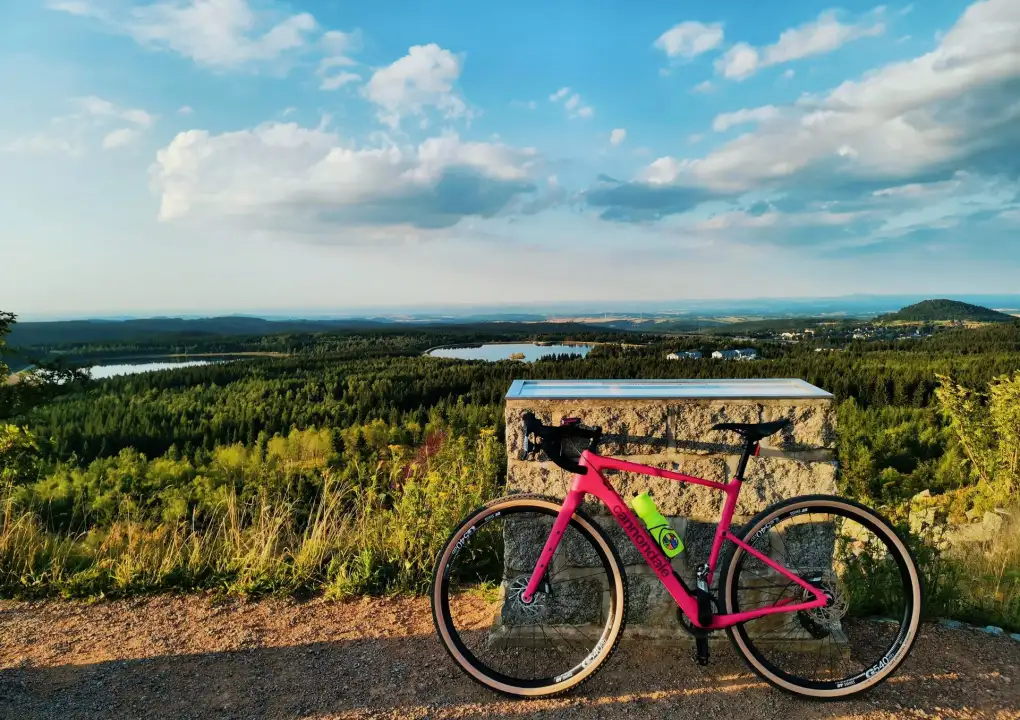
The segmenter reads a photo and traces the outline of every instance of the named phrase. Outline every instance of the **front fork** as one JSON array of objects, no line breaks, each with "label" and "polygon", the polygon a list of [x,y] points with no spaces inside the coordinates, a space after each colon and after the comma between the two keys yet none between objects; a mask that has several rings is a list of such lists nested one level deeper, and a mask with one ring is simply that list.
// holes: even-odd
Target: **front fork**
[{"label": "front fork", "polygon": [[556,550],[575,512],[582,502],[584,493],[572,488],[566,497],[548,538],[539,557],[538,562],[525,589],[520,596],[521,602],[526,605],[533,601],[535,593],[539,591]]}]

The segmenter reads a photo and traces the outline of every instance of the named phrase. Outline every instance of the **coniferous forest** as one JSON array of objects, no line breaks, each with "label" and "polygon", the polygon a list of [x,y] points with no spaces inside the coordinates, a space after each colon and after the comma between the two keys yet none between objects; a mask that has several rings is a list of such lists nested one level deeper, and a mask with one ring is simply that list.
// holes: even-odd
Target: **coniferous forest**
[{"label": "coniferous forest", "polygon": [[[78,338],[68,343],[43,342],[5,349],[7,366],[57,369],[112,358],[140,358],[174,354],[218,356],[212,364],[91,381],[68,375],[31,399],[34,379],[2,385],[0,454],[5,514],[0,543],[0,592],[6,595],[96,595],[168,588],[209,588],[242,593],[320,591],[339,596],[360,592],[421,591],[427,585],[432,559],[449,531],[466,509],[500,493],[504,465],[502,397],[516,378],[661,378],[798,377],[835,394],[838,405],[840,487],[843,493],[869,503],[909,528],[913,497],[926,489],[938,500],[938,523],[962,523],[971,515],[1010,506],[1020,470],[1009,466],[1009,398],[1020,389],[1020,322],[945,329],[916,341],[785,342],[753,341],[762,359],[751,362],[665,359],[671,351],[733,347],[733,337],[621,332],[578,325],[527,324],[332,329],[267,335],[151,334],[144,337]],[[1020,563],[1013,557],[1011,574],[993,579],[996,595],[954,580],[962,573],[981,572],[944,557],[925,534],[938,528],[913,528],[929,576],[931,612],[1017,625],[1020,620]],[[549,356],[532,363],[449,360],[422,354],[439,345],[523,340],[595,342],[587,357]]]}]

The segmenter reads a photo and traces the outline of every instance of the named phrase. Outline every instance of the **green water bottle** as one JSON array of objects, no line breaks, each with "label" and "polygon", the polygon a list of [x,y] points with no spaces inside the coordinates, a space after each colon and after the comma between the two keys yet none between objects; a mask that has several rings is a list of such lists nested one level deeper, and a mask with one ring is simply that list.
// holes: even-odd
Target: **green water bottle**
[{"label": "green water bottle", "polygon": [[650,495],[646,492],[635,496],[631,502],[631,507],[644,523],[649,532],[659,545],[667,557],[672,558],[680,554],[684,550],[683,545],[678,535],[670,525],[668,520],[657,509]]}]

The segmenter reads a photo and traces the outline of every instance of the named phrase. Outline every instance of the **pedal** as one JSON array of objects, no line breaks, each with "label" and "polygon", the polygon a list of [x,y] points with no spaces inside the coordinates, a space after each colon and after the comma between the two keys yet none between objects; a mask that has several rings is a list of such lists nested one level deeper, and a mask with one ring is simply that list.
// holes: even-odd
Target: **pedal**
[{"label": "pedal", "polygon": [[694,658],[698,665],[703,666],[707,666],[709,663],[709,646],[707,637],[696,637],[696,646]]}]

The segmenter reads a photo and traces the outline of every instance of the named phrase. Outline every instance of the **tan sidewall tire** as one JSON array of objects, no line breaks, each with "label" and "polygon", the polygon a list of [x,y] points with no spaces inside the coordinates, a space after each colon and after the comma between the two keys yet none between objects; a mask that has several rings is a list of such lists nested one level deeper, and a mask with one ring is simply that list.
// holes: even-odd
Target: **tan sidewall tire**
[{"label": "tan sidewall tire", "polygon": [[[871,510],[850,501],[834,497],[815,496],[803,498],[795,498],[765,511],[754,519],[741,532],[741,538],[744,542],[762,527],[774,518],[802,507],[820,508],[831,507],[845,508],[872,523],[882,534],[905,558],[913,596],[912,608],[907,634],[895,655],[886,666],[878,670],[873,676],[848,687],[825,690],[806,688],[789,682],[770,671],[757,659],[747,646],[740,632],[733,628],[728,631],[731,641],[750,667],[764,679],[775,686],[800,696],[826,700],[843,698],[859,694],[871,689],[889,677],[909,655],[915,640],[920,621],[922,598],[921,580],[913,557],[902,541],[886,521]],[[728,614],[735,611],[730,589],[742,550],[736,547],[728,561],[722,582],[724,606]]]},{"label": "tan sidewall tire", "polygon": [[588,665],[564,681],[546,686],[530,688],[505,684],[479,671],[458,649],[446,624],[445,613],[440,610],[442,602],[442,573],[456,545],[468,530],[486,515],[513,508],[537,508],[558,512],[562,502],[535,496],[513,496],[493,501],[471,514],[451,536],[439,557],[436,565],[432,593],[433,619],[441,640],[448,652],[461,669],[477,682],[497,692],[518,697],[546,697],[564,692],[577,686],[589,678],[605,663],[615,650],[623,631],[627,600],[625,575],[617,553],[600,526],[579,510],[574,513],[572,520],[589,533],[595,542],[599,544],[609,562],[617,600],[613,619],[607,634],[604,630],[601,651]]}]

